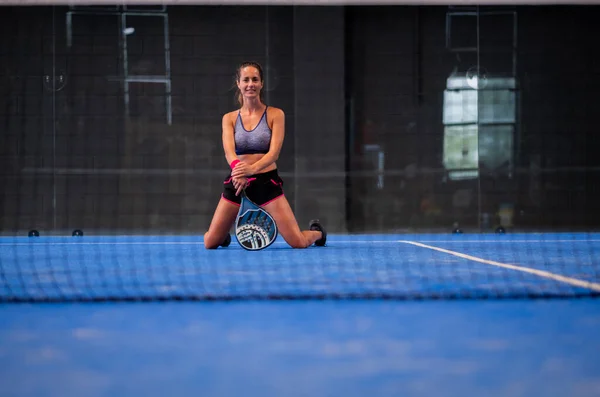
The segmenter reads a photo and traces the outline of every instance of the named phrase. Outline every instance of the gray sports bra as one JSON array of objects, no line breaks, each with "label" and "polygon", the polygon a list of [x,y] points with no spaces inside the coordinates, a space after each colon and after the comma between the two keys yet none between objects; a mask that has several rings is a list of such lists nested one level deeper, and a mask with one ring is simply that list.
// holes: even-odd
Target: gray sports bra
[{"label": "gray sports bra", "polygon": [[266,108],[257,126],[251,131],[246,130],[243,124],[240,111],[238,115],[234,128],[234,132],[236,152],[237,155],[262,153],[263,154],[268,152],[270,147],[271,137],[272,132],[268,125],[267,118],[267,108]]}]

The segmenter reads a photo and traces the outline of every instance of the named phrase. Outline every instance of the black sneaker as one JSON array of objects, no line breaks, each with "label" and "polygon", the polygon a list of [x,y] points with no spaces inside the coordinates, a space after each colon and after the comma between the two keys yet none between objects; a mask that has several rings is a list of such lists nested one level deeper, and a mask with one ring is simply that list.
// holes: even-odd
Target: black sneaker
[{"label": "black sneaker", "polygon": [[230,233],[228,233],[226,238],[225,239],[220,245],[222,247],[228,247],[230,245],[231,241],[231,237]]},{"label": "black sneaker", "polygon": [[314,231],[319,231],[322,233],[322,237],[318,240],[314,242],[315,246],[325,246],[327,237],[327,234],[325,230],[318,219],[314,220],[311,220],[309,224],[309,230]]}]

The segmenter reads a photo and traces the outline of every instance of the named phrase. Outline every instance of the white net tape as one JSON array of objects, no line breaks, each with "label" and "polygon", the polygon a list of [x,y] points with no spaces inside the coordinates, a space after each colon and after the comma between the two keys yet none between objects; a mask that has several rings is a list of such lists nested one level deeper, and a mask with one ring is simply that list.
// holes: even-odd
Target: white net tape
[{"label": "white net tape", "polygon": [[546,4],[585,5],[600,4],[600,0],[0,0],[0,5],[57,5],[80,6],[104,6],[127,5],[148,6],[163,5],[167,6],[186,5],[270,5],[274,6],[281,5],[319,5],[323,6],[342,5],[437,5],[467,6],[512,5],[541,5]]}]

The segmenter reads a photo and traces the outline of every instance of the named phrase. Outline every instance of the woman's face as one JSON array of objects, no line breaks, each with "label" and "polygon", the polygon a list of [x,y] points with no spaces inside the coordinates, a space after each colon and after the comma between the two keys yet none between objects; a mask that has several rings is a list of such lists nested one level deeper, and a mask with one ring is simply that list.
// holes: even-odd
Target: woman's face
[{"label": "woman's face", "polygon": [[245,98],[252,99],[260,97],[260,92],[263,86],[260,75],[259,71],[256,67],[248,66],[240,69],[240,77],[237,83],[237,85],[240,90]]}]

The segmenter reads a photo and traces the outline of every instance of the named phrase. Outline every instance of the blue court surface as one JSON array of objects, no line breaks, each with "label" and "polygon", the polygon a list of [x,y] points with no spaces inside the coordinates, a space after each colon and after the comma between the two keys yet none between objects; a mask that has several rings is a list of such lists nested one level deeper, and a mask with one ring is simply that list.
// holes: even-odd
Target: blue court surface
[{"label": "blue court surface", "polygon": [[[600,234],[530,234],[463,234],[330,236],[328,247],[292,250],[280,240],[260,253],[243,251],[234,240],[229,248],[205,251],[200,237],[159,236],[0,238],[0,299],[6,300],[51,299],[59,303],[0,303],[0,396],[411,396],[600,396]],[[236,298],[232,301],[136,302],[81,303],[68,301],[135,298]]]}]

